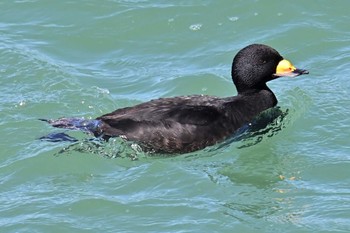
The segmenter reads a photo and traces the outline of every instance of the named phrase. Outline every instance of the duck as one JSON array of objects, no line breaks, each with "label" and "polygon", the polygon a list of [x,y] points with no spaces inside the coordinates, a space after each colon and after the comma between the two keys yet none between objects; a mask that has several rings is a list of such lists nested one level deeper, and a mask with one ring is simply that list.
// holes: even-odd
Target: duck
[{"label": "duck", "polygon": [[251,44],[241,49],[233,58],[231,73],[232,80],[237,90],[237,96],[222,97],[203,95],[193,95],[154,99],[140,104],[115,110],[91,120],[76,118],[61,118],[54,120],[44,120],[54,127],[86,131],[104,140],[108,140],[113,137],[120,137],[136,143],[147,151],[170,154],[182,154],[200,150],[221,142],[230,137],[242,127],[250,122],[262,112],[276,106],[278,102],[276,96],[267,85],[267,82],[283,77],[293,77],[308,74],[308,70],[296,68],[291,62],[284,58],[272,47],[262,44]]}]

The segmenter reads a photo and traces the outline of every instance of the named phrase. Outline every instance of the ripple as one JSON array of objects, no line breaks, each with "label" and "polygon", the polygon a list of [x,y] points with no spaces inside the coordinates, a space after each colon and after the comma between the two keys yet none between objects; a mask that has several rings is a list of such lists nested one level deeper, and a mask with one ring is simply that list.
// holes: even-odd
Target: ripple
[{"label": "ripple", "polygon": [[197,31],[201,29],[203,25],[201,24],[193,24],[189,26],[189,29],[193,31]]},{"label": "ripple", "polygon": [[228,18],[230,21],[234,22],[239,20],[239,17],[235,16],[232,16]]}]

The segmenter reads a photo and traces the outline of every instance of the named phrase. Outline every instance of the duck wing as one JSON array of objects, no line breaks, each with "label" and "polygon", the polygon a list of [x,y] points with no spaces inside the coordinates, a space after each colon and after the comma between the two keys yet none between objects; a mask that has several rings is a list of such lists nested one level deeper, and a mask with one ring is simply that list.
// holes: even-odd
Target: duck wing
[{"label": "duck wing", "polygon": [[135,139],[138,137],[147,137],[147,134],[151,134],[155,131],[162,131],[164,135],[169,135],[176,136],[175,133],[183,135],[185,131],[188,134],[192,134],[194,129],[206,127],[214,124],[224,117],[221,106],[222,99],[216,97],[206,96],[185,96],[183,97],[167,98],[154,100],[131,107],[120,109],[97,118],[99,120],[103,122],[102,130],[104,134],[111,136],[125,135]]},{"label": "duck wing", "polygon": [[199,96],[185,96],[181,97],[157,99],[130,107],[123,108],[101,116],[97,118],[97,119],[107,123],[129,120],[137,122],[151,122],[174,121],[183,124],[205,125],[214,120],[221,115],[221,105],[222,99],[216,97],[206,96]]}]

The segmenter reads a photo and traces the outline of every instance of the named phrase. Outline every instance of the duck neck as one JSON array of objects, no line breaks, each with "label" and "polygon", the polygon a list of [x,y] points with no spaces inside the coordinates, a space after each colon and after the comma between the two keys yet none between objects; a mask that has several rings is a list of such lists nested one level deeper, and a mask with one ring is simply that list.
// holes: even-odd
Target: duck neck
[{"label": "duck neck", "polygon": [[250,121],[256,116],[263,111],[273,107],[277,105],[277,100],[273,92],[266,86],[266,88],[260,89],[250,89],[246,91],[239,92],[237,98],[236,98],[228,103],[230,109],[231,107],[231,111],[238,112],[237,116],[241,116],[243,121]]},{"label": "duck neck", "polygon": [[253,87],[237,87],[238,95],[250,97],[248,96],[252,96],[258,100],[267,102],[266,104],[271,107],[275,106],[277,103],[277,99],[273,92],[270,89],[266,84],[266,83]]},{"label": "duck neck", "polygon": [[266,86],[265,88],[261,89],[252,89],[238,93],[239,96],[243,96],[247,101],[248,106],[252,104],[254,108],[259,109],[258,111],[260,112],[272,107],[276,106],[278,102],[276,97],[272,91]]}]

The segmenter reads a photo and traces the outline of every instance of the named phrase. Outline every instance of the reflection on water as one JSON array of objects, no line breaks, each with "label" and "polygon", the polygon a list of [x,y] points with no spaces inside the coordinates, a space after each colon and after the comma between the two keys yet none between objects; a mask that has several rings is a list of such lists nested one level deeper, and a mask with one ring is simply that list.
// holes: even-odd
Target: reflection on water
[{"label": "reflection on water", "polygon": [[[274,146],[266,147],[266,143],[260,143],[255,146],[238,150],[239,154],[235,158],[234,162],[225,164],[218,168],[212,176],[219,176],[224,177],[231,187],[232,196],[228,197],[223,205],[225,214],[249,224],[253,227],[259,229],[260,225],[256,220],[262,219],[271,223],[288,223],[297,224],[308,206],[302,206],[296,208],[295,197],[300,191],[298,188],[298,183],[301,178],[300,171],[299,161],[295,160],[294,155],[283,155],[276,153]],[[264,149],[261,148],[265,144]]]},{"label": "reflection on water", "polygon": [[93,154],[104,157],[109,158],[129,158],[132,160],[136,160],[142,157],[146,156],[146,152],[143,152],[140,146],[134,143],[119,137],[115,137],[117,138],[112,138],[108,140],[108,142],[102,139],[96,138],[91,139],[91,138],[78,141],[60,150],[56,155],[58,156],[62,154],[69,154],[73,152],[86,153]]}]

